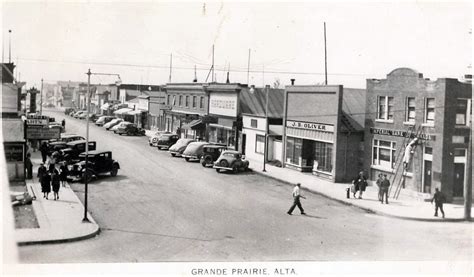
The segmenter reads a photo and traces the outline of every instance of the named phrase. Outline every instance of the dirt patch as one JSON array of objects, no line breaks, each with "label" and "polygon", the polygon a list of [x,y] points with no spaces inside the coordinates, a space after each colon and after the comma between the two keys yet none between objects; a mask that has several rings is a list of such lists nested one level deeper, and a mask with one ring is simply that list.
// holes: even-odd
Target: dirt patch
[{"label": "dirt patch", "polygon": [[16,229],[31,228],[39,228],[39,225],[36,218],[32,205],[24,205],[20,206],[17,206],[13,207],[15,226]]}]

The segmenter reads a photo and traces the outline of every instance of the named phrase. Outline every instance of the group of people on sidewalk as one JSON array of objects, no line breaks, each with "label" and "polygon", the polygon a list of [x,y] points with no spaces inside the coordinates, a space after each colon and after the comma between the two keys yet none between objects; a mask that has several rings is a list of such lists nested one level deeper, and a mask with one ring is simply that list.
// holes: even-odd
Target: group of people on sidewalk
[{"label": "group of people on sidewalk", "polygon": [[59,191],[62,182],[62,186],[65,187],[67,183],[68,170],[66,164],[61,164],[59,170],[56,168],[56,164],[52,163],[48,163],[48,169],[42,162],[38,169],[37,176],[39,180],[43,194],[43,198],[48,199],[50,193],[52,188],[54,195],[54,200],[59,200]]},{"label": "group of people on sidewalk", "polygon": [[[389,204],[388,199],[388,195],[390,186],[390,182],[386,174],[380,173],[376,182],[379,189],[378,194],[378,200],[383,204],[385,199],[385,204]],[[351,188],[350,189],[353,193],[353,197],[356,198],[356,193],[359,192],[358,198],[362,199],[363,192],[366,190],[367,184],[367,179],[365,176],[363,171],[361,171],[356,178],[353,179]],[[306,198],[300,194],[300,190],[301,184],[297,183],[294,187],[292,193],[293,198],[293,202],[290,208],[287,212],[287,214],[292,215],[293,210],[298,207],[302,215],[306,215],[301,203],[300,198]],[[440,210],[443,218],[445,217],[445,213],[443,209],[443,205],[446,201],[446,197],[437,187],[435,193],[431,201],[431,203],[435,202],[435,212],[434,216],[437,217],[438,215],[438,210]],[[349,199],[349,188],[347,192],[348,194],[347,196]]]}]

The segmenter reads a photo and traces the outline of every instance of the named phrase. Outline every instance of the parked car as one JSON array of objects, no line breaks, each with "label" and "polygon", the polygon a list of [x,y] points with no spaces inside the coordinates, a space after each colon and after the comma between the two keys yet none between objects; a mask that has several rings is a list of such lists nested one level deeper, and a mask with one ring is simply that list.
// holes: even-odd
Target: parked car
[{"label": "parked car", "polygon": [[59,139],[50,139],[49,142],[50,143],[58,141],[69,142],[77,140],[85,140],[85,138],[79,135],[73,134],[61,134]]},{"label": "parked car", "polygon": [[227,149],[227,147],[223,145],[212,144],[208,144],[203,146],[203,152],[200,159],[201,164],[205,167],[208,166],[213,166],[214,162],[219,158],[222,152],[223,151]]},{"label": "parked car", "polygon": [[198,141],[200,142],[191,142],[186,148],[182,154],[182,157],[184,157],[186,161],[196,160],[199,161],[203,153],[203,147],[210,144],[207,142]]},{"label": "parked car", "polygon": [[62,123],[56,122],[50,122],[49,124],[49,128],[56,128],[60,130],[60,133],[64,133],[65,132],[65,128],[60,124]]},{"label": "parked car", "polygon": [[145,135],[145,130],[141,128],[138,128],[136,124],[128,122],[123,122],[121,123],[115,127],[111,128],[113,129],[116,128],[114,131],[114,133],[121,135],[123,134],[128,135],[138,135],[140,136]]},{"label": "parked car", "polygon": [[72,111],[73,112],[76,110],[74,108],[65,108],[64,113],[66,115],[70,115]]},{"label": "parked car", "polygon": [[214,164],[213,169],[214,167],[218,173],[222,170],[230,170],[236,173],[240,170],[244,171],[248,169],[249,165],[249,162],[243,158],[242,154],[237,151],[231,150],[226,150],[222,152],[220,156]]},{"label": "parked car", "polygon": [[107,123],[111,121],[116,118],[113,116],[102,116],[100,117],[95,122],[95,124],[98,126],[102,126]]},{"label": "parked car", "polygon": [[87,113],[87,111],[81,110],[82,111],[78,111],[72,115],[74,118],[77,118],[83,114]]},{"label": "parked car", "polygon": [[67,148],[67,142],[63,141],[55,141],[48,144],[48,150],[47,155],[51,155],[54,153]]},{"label": "parked car", "polygon": [[159,150],[164,149],[168,149],[173,145],[179,140],[179,136],[176,134],[163,134],[158,138],[157,147]]},{"label": "parked car", "polygon": [[[93,113],[89,113],[89,121],[94,122],[96,119],[97,121],[97,115]],[[80,114],[75,118],[82,119],[86,119],[87,117],[87,112],[85,112]]]},{"label": "parked car", "polygon": [[[60,150],[60,154],[61,154],[63,160],[68,164],[72,162],[74,162],[78,159],[80,154],[86,151],[85,147],[86,145],[86,141],[84,140],[80,140],[76,141],[70,142],[66,144],[67,148]],[[92,151],[96,150],[96,142],[94,141],[89,141],[88,146],[88,151]]]},{"label": "parked car", "polygon": [[196,141],[192,139],[181,138],[183,139],[180,139],[173,145],[169,148],[169,153],[170,151],[171,156],[175,157],[176,156],[180,157],[186,148],[190,143]]},{"label": "parked car", "polygon": [[117,125],[122,122],[123,122],[123,119],[117,118],[109,122],[103,125],[103,126],[106,130],[110,130],[113,127]]},{"label": "parked car", "polygon": [[108,173],[112,176],[116,176],[120,167],[119,163],[112,158],[112,151],[90,151],[87,156],[88,161],[87,164],[87,174],[86,171],[86,165],[85,160],[86,154],[82,152],[79,156],[80,161],[74,164],[69,166],[69,176],[74,180],[90,181],[94,176],[96,177],[103,174]]},{"label": "parked car", "polygon": [[151,146],[157,146],[159,137],[163,134],[171,134],[171,132],[167,131],[157,131],[148,139],[150,147]]}]

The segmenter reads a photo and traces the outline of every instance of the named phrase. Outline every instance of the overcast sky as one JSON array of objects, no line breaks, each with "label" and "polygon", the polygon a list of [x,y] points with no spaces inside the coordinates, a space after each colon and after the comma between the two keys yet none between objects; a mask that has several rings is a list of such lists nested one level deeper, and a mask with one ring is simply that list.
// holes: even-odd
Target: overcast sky
[{"label": "overcast sky", "polygon": [[[198,82],[205,82],[212,62],[212,45],[215,45],[216,80],[224,83],[226,69],[230,67],[230,82],[247,83],[247,68],[249,49],[251,50],[249,83],[257,85],[272,84],[277,78],[284,86],[293,77],[298,85],[306,85],[324,82],[324,21],[327,28],[328,83],[360,88],[365,88],[366,78],[385,78],[388,73],[397,67],[410,67],[433,79],[444,77],[458,78],[469,71],[472,58],[472,7],[470,2],[448,3],[425,2],[381,3],[262,2],[258,3],[217,1],[207,2],[170,3],[155,1],[145,3],[103,2],[72,2],[45,1],[33,3],[7,2],[2,5],[2,28],[4,60],[8,61],[8,30],[11,29],[12,59],[17,65],[21,80],[38,86],[42,77],[47,83],[59,80],[87,81],[86,70],[91,67],[92,72],[119,73],[124,83],[161,84],[168,82],[170,54],[173,54],[172,82],[191,82],[194,77],[194,66],[196,66]],[[93,76],[91,83],[112,83],[113,77]]]}]

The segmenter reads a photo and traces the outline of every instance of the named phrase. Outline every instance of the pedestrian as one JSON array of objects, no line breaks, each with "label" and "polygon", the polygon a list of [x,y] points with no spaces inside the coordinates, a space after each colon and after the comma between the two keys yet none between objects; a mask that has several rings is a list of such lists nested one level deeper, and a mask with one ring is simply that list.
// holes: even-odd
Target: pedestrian
[{"label": "pedestrian", "polygon": [[48,152],[48,147],[46,142],[43,142],[41,145],[39,150],[40,150],[42,157],[42,162],[45,163],[48,155],[47,156]]},{"label": "pedestrian", "polygon": [[27,172],[27,176],[26,179],[32,179],[33,171],[32,173],[33,167],[33,165],[31,161],[31,154],[27,152],[25,162],[25,167]]},{"label": "pedestrian", "polygon": [[45,174],[42,176],[41,181],[41,186],[43,194],[43,197],[46,199],[48,199],[49,194],[51,191],[51,177],[48,171],[45,171]]},{"label": "pedestrian", "polygon": [[385,203],[388,204],[388,194],[390,185],[390,181],[388,179],[386,174],[383,174],[381,184],[380,183],[381,189],[381,198],[380,200],[383,205],[384,196],[385,198]]},{"label": "pedestrian", "polygon": [[67,176],[69,175],[69,171],[67,166],[66,166],[65,162],[63,162],[60,167],[60,178],[63,187],[66,187],[67,181]]},{"label": "pedestrian", "polygon": [[47,175],[47,170],[43,163],[41,163],[39,169],[38,167],[37,177],[41,185],[42,178],[46,173]]},{"label": "pedestrian", "polygon": [[58,200],[59,198],[60,180],[59,173],[57,169],[54,169],[54,170],[51,175],[51,182],[54,195],[54,200]]},{"label": "pedestrian", "polygon": [[431,203],[435,202],[435,212],[434,216],[437,217],[438,215],[438,207],[440,210],[444,219],[445,215],[443,208],[443,203],[447,202],[446,201],[446,198],[443,192],[439,191],[439,190],[437,187],[435,190],[435,193],[432,199],[431,198]]},{"label": "pedestrian", "polygon": [[362,199],[363,192],[365,191],[367,184],[366,178],[363,171],[360,171],[358,175],[352,182],[354,184],[354,188],[353,195],[355,199],[356,197],[356,192],[359,191],[359,199]]},{"label": "pedestrian", "polygon": [[297,183],[294,188],[292,193],[293,197],[293,203],[287,213],[288,213],[290,216],[297,205],[302,215],[306,215],[300,201],[300,198],[306,198],[300,194],[300,188],[301,184],[299,183]]},{"label": "pedestrian", "polygon": [[378,177],[376,181],[376,184],[378,188],[378,200],[381,201],[382,201],[382,190],[381,183],[383,179],[382,176],[384,175],[381,173],[377,175],[379,176]]},{"label": "pedestrian", "polygon": [[62,128],[65,129],[65,125],[66,123],[65,119],[62,119],[61,124]]}]

